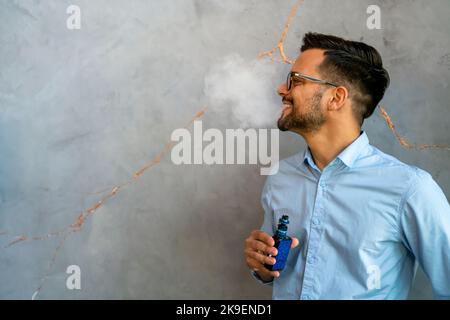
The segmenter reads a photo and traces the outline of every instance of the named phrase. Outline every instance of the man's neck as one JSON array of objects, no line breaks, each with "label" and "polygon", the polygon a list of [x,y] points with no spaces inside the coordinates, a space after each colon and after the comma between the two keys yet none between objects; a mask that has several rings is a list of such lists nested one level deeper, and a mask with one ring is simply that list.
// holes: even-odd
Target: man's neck
[{"label": "man's neck", "polygon": [[361,128],[357,127],[352,128],[351,130],[342,128],[330,127],[323,126],[318,131],[305,133],[303,132],[298,132],[305,140],[309,148],[314,161],[317,166],[321,171],[339,155],[342,151],[356,140],[360,136]]}]

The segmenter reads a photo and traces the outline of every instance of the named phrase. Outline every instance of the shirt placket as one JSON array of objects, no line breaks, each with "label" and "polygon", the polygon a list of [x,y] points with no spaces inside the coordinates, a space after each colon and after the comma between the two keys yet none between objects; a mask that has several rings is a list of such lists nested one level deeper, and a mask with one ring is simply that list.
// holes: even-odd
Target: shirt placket
[{"label": "shirt placket", "polygon": [[325,213],[325,201],[327,182],[330,173],[330,169],[335,165],[333,163],[323,171],[319,176],[317,183],[316,196],[313,210],[310,222],[310,231],[305,260],[306,260],[301,295],[301,300],[309,300],[314,299],[318,292],[317,284],[314,277],[316,271],[319,267],[318,265],[319,261],[317,256],[320,245],[322,230],[323,229],[322,224]]}]

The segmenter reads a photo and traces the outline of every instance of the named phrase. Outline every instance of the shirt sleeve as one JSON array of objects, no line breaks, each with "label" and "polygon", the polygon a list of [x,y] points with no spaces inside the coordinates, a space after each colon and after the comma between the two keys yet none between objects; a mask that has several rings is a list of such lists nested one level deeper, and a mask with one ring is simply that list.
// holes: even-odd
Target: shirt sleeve
[{"label": "shirt sleeve", "polygon": [[430,174],[416,167],[415,176],[409,190],[405,196],[402,204],[400,213],[401,215],[400,220],[403,237],[403,241],[406,246],[414,255],[430,280],[433,290],[434,299],[450,299],[450,209],[448,201],[442,190],[433,179]]},{"label": "shirt sleeve", "polygon": [[251,271],[252,276],[260,283],[264,285],[271,286],[273,286],[273,279],[269,281],[265,281],[261,278],[260,277],[255,271]]},{"label": "shirt sleeve", "polygon": [[[263,208],[264,212],[264,218],[263,223],[260,230],[265,232],[269,234],[273,234],[274,230],[273,229],[273,211],[270,204],[270,175],[266,180],[261,196],[261,204]],[[255,271],[251,271],[252,276],[262,284],[266,285],[273,286],[273,280],[269,281],[265,281],[261,279]]]}]

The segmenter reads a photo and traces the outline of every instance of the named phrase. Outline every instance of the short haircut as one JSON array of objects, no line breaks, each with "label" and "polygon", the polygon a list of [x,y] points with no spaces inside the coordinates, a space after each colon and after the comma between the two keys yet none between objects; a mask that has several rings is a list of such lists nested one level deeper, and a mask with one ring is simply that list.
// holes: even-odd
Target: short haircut
[{"label": "short haircut", "polygon": [[371,46],[361,42],[347,40],[335,36],[309,32],[303,37],[303,43],[300,50],[301,52],[311,49],[321,49],[325,51],[325,59],[320,66],[318,70],[322,76],[327,77],[327,81],[333,82],[346,87],[353,102],[353,112],[356,118],[362,126],[364,120],[372,115],[377,105],[383,97],[385,92],[389,85],[390,79],[388,72],[383,66],[381,57],[377,50]]}]

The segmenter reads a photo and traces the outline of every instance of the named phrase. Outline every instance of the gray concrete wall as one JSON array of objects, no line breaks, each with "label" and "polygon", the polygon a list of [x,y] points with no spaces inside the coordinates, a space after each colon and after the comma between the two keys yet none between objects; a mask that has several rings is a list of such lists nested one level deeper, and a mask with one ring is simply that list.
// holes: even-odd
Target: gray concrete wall
[{"label": "gray concrete wall", "polygon": [[[206,103],[204,82],[212,67],[230,54],[236,54],[246,61],[253,61],[257,54],[275,46],[294,1],[210,1],[188,0],[156,1],[120,0],[24,1],[0,0],[0,233],[1,246],[6,245],[14,234],[40,235],[73,223],[78,215],[100,199],[94,193],[126,180],[161,151],[174,129],[181,127]],[[264,179],[256,165],[176,166],[167,158],[104,205],[86,222],[81,231],[70,236],[59,251],[38,298],[45,299],[111,298],[190,299],[270,299],[270,289],[259,285],[250,278],[242,253],[243,241],[251,230],[260,226],[263,216],[259,198]],[[392,78],[392,84],[383,102],[400,132],[412,143],[450,143],[448,115],[450,71],[450,5],[449,1],[394,1],[306,0],[293,21],[285,46],[288,55],[295,59],[303,33],[310,31],[330,33],[354,39],[363,39],[380,50]],[[0,298],[30,298],[46,273],[59,239],[23,242],[0,250]],[[363,124],[372,144],[403,161],[420,167],[431,173],[448,197],[450,190],[449,152],[441,150],[415,151],[402,149],[378,112]],[[241,124],[228,112],[220,114],[211,109],[203,118],[204,128],[238,128]],[[280,134],[280,157],[288,157],[304,147],[302,139],[291,134]],[[82,290],[66,290],[67,265],[78,264],[82,272]],[[372,3],[381,7],[382,30],[368,30],[366,9]],[[72,3],[81,7],[81,30],[68,30],[66,8]],[[412,294],[412,298],[430,298],[430,287],[423,273],[419,273]],[[290,66],[279,63],[267,81],[278,83],[284,80]],[[268,101],[279,107],[274,91],[269,94]]]}]

